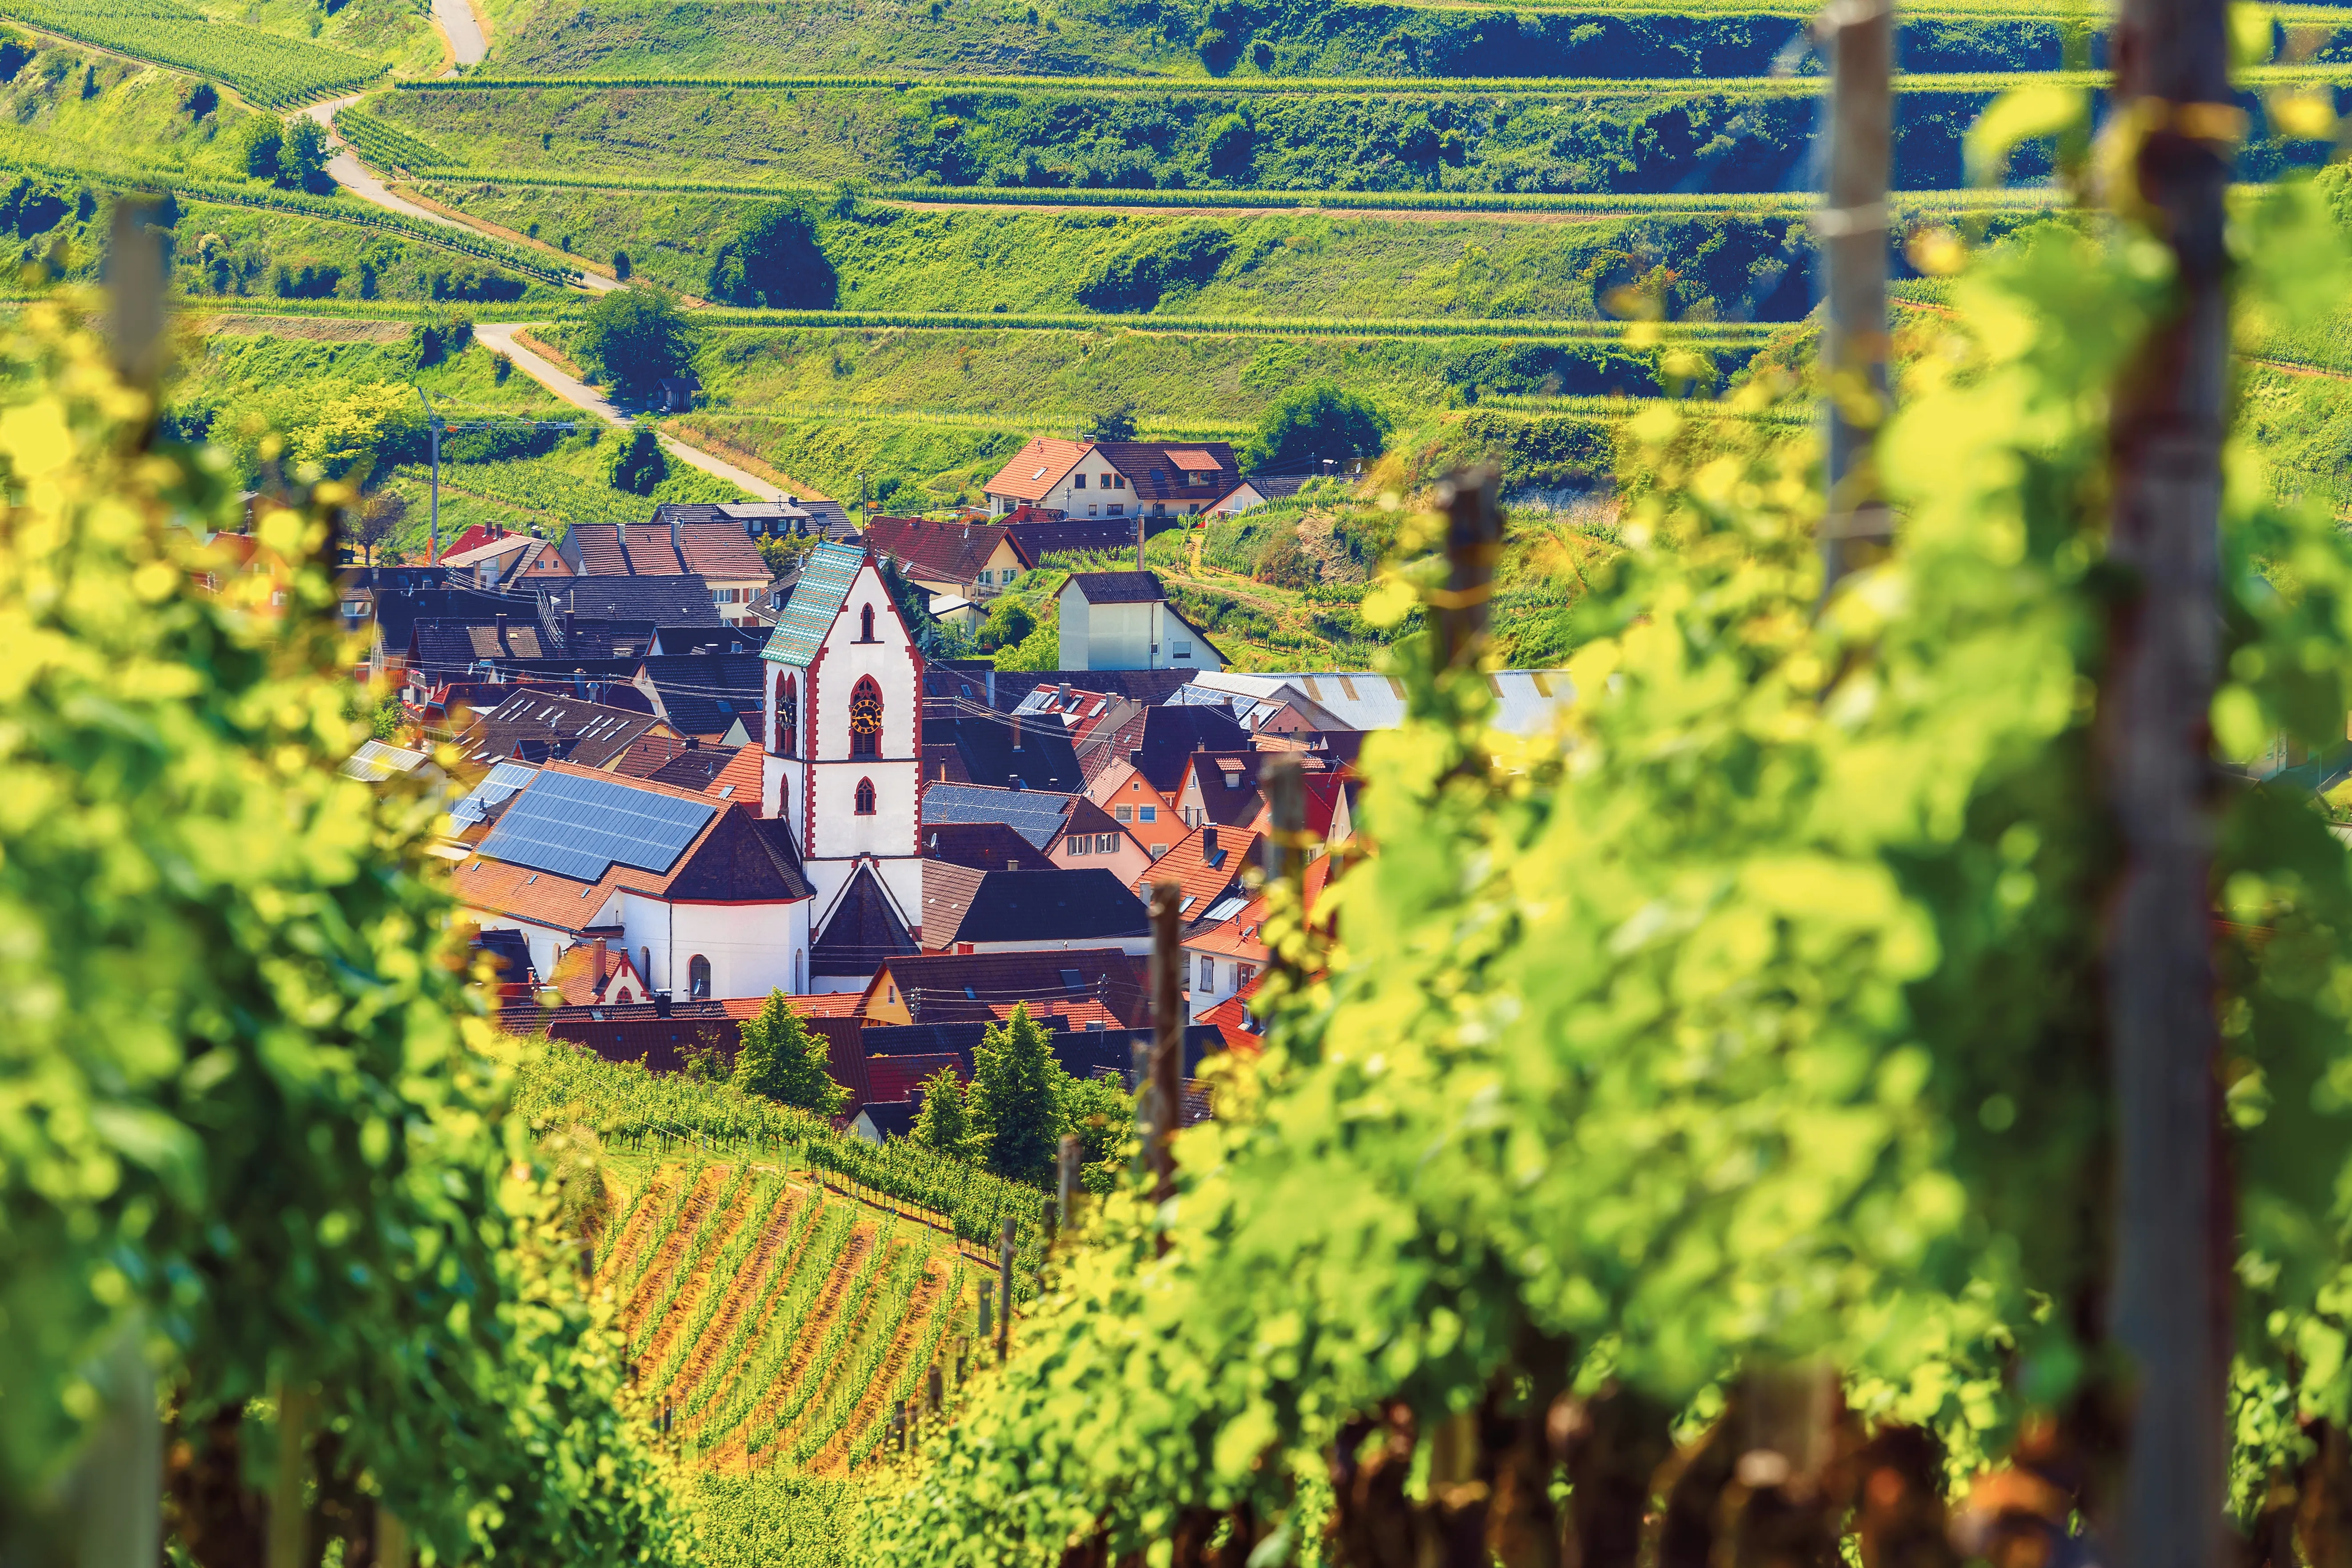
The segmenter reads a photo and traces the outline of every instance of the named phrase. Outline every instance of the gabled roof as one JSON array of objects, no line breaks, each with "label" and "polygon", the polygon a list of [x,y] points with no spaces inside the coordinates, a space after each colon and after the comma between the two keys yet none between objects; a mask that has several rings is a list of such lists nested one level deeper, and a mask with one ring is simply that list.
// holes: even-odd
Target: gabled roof
[{"label": "gabled roof", "polygon": [[646,658],[639,668],[639,685],[651,687],[662,712],[673,727],[687,734],[709,737],[722,736],[740,717],[754,727],[762,723],[763,662],[758,655],[692,655]]},{"label": "gabled roof", "polygon": [[1017,1003],[1026,1003],[1033,1016],[1068,1011],[1071,1005],[1099,1001],[1125,1027],[1139,1026],[1149,1022],[1150,1004],[1138,963],[1118,948],[973,954],[931,954],[891,959],[886,967],[917,1023],[992,1020]]},{"label": "gabled roof", "polygon": [[740,522],[713,519],[688,521],[681,509],[665,505],[649,523],[625,528],[616,524],[577,523],[567,532],[562,552],[579,574],[587,576],[674,576],[691,574],[730,580],[755,578],[764,582],[770,576],[764,559]]},{"label": "gabled roof", "polygon": [[476,664],[517,658],[538,659],[551,656],[554,650],[543,645],[535,621],[507,618],[503,627],[496,622],[417,620],[412,626],[406,655],[411,666],[428,671],[442,670],[461,671]]},{"label": "gabled roof", "polygon": [[994,679],[995,704],[1001,710],[1013,710],[1041,685],[1067,684],[1085,690],[1114,694],[1146,707],[1170,702],[1193,681],[1198,671],[1184,669],[1160,670],[999,672]]},{"label": "gabled roof", "polygon": [[1265,973],[1253,976],[1248,984],[1200,1016],[1195,1023],[1215,1027],[1227,1049],[1254,1056],[1264,1048],[1259,1031],[1264,1026],[1248,1012],[1249,1003],[1265,984]]},{"label": "gabled roof", "polygon": [[559,954],[551,983],[564,1005],[587,1005],[602,1002],[614,995],[618,986],[625,980],[639,996],[650,994],[650,988],[636,972],[625,942],[608,942],[604,960],[605,974],[600,986],[594,973],[596,955],[592,940],[572,944]]},{"label": "gabled roof", "polygon": [[811,552],[802,570],[790,600],[761,657],[767,659],[804,669],[810,665],[839,615],[856,575],[867,557],[862,546],[825,542]]},{"label": "gabled roof", "polygon": [[466,761],[478,766],[513,759],[526,762],[567,761],[598,770],[620,756],[632,743],[661,723],[654,715],[591,702],[569,696],[533,690],[518,693],[483,716],[455,741]]},{"label": "gabled roof", "polygon": [[1192,781],[1197,786],[1202,809],[1212,825],[1227,827],[1244,827],[1255,822],[1265,805],[1259,785],[1261,769],[1270,754],[1251,750],[1195,752],[1187,761]]},{"label": "gabled roof", "polygon": [[[587,931],[616,892],[626,890],[655,898],[718,902],[770,903],[793,901],[811,896],[789,834],[781,821],[762,822],[740,804],[711,801],[698,793],[558,762],[541,768],[529,787],[508,802],[500,826],[453,872],[453,891],[463,904],[575,934]],[[594,779],[615,789],[715,808],[665,871],[652,871],[615,859],[593,881],[487,855],[483,849],[499,849],[500,833],[515,820],[518,805],[551,779]],[[594,799],[578,808],[580,830],[594,829]],[[563,820],[573,807],[559,805],[550,807]]]},{"label": "gabled roof", "polygon": [[1005,520],[1002,525],[1033,562],[1043,563],[1049,553],[1097,554],[1112,552],[1131,552],[1135,545],[1137,522],[1143,521],[1148,535],[1176,525],[1174,520],[1164,517],[1153,520],[1139,514],[1110,519]]},{"label": "gabled roof", "polygon": [[696,789],[704,794],[745,804],[756,813],[760,811],[762,778],[759,750],[748,745],[740,747],[704,747],[684,752],[646,776],[662,783]]},{"label": "gabled roof", "polygon": [[954,1070],[960,1078],[969,1080],[972,1068],[968,1057],[952,1051],[934,1053],[904,1053],[877,1057],[869,1052],[866,1061],[868,1089],[867,1112],[897,1103],[902,1105],[912,1100],[922,1084],[943,1069]]},{"label": "gabled roof", "polygon": [[[1212,498],[1224,492],[1239,476],[1238,463],[1228,443],[1099,442],[1094,449],[1129,479],[1131,490],[1139,501],[1165,501],[1205,505]],[[1202,475],[1199,483],[1187,483],[1188,475]]]},{"label": "gabled roof", "polygon": [[[632,742],[612,766],[612,771],[633,777],[652,778],[675,760],[688,753],[687,739],[670,731],[666,725],[649,731]],[[699,787],[691,784],[684,784],[680,787]],[[665,780],[674,784],[681,781]]]},{"label": "gabled roof", "polygon": [[825,923],[811,952],[811,974],[870,976],[889,959],[916,952],[919,946],[869,865],[860,864],[824,918]]},{"label": "gabled roof", "polygon": [[660,626],[717,626],[722,623],[706,580],[698,574],[653,577],[619,575],[583,576],[538,585],[538,591],[551,597],[556,616],[569,610],[579,616],[645,621]]},{"label": "gabled roof", "polygon": [[921,865],[921,890],[922,907],[919,919],[921,941],[932,951],[948,947],[987,875],[989,869],[927,858]]},{"label": "gabled roof", "polygon": [[1036,437],[1019,450],[984,487],[986,494],[1033,502],[1044,500],[1094,447],[1089,443],[1054,437]]},{"label": "gabled roof", "polygon": [[1236,750],[1249,745],[1248,733],[1222,708],[1186,704],[1172,704],[1145,710],[1141,736],[1128,757],[1150,787],[1171,797],[1180,786],[1192,756],[1198,752]]},{"label": "gabled roof", "polygon": [[1148,603],[1165,599],[1165,595],[1156,574],[1146,571],[1121,571],[1118,572],[1072,573],[1067,580],[1067,585],[1076,588],[1090,605]]},{"label": "gabled roof", "polygon": [[1073,794],[1031,790],[1016,790],[982,785],[933,783],[925,786],[921,803],[922,827],[927,831],[935,825],[963,823],[1003,823],[1042,849],[1060,833],[1074,797]]},{"label": "gabled roof", "polygon": [[[1261,861],[1261,835],[1250,830],[1213,826],[1192,829],[1144,873],[1136,889],[1139,894],[1147,893],[1152,884],[1174,880],[1181,888],[1180,918],[1188,923],[1198,921],[1236,888],[1244,870]],[[1215,834],[1215,849],[1209,848],[1207,835]]]},{"label": "gabled roof", "polygon": [[1047,871],[987,871],[954,931],[930,935],[927,920],[926,935],[935,949],[951,941],[976,942],[1096,942],[1130,939],[1149,934],[1149,914],[1140,900],[1107,868],[1057,869]]},{"label": "gabled roof", "polygon": [[921,832],[922,854],[928,858],[977,870],[1053,868],[1054,863],[1039,847],[1007,824],[997,822],[947,823],[927,823]]},{"label": "gabled roof", "polygon": [[[973,582],[1000,546],[1009,541],[1007,531],[1000,525],[931,521],[920,518],[869,517],[865,538],[868,548],[897,562],[905,574],[929,580],[961,584]],[[1016,541],[1012,544],[1016,555],[1024,552]],[[1034,559],[1024,559],[1024,565],[1034,565]]]},{"label": "gabled roof", "polygon": [[853,1127],[861,1125],[871,1131],[876,1141],[883,1142],[908,1137],[911,1134],[919,1109],[908,1100],[886,1101],[866,1099],[852,1119]]}]

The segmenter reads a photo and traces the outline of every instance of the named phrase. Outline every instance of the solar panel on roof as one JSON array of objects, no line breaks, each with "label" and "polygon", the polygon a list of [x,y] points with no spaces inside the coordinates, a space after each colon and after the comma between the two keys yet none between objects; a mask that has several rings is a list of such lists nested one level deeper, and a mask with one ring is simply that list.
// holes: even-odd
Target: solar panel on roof
[{"label": "solar panel on roof", "polygon": [[548,772],[520,795],[479,847],[483,857],[593,883],[614,863],[656,873],[667,872],[718,812],[715,805],[630,787],[608,779]]},{"label": "solar panel on roof", "polygon": [[922,799],[921,816],[926,825],[991,823],[1003,824],[1041,849],[1059,835],[1070,797],[1066,795],[934,783],[928,786]]},{"label": "solar panel on roof", "polygon": [[486,820],[489,808],[502,803],[525,787],[537,776],[541,770],[535,765],[509,761],[498,763],[452,810],[452,818],[464,825]]}]

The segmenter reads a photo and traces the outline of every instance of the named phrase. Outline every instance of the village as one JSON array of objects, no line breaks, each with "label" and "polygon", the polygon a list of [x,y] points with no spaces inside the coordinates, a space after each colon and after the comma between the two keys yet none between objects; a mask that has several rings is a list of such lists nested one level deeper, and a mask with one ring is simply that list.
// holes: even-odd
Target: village
[{"label": "village", "polygon": [[[442,847],[473,943],[487,958],[500,1026],[664,1071],[734,1047],[739,1026],[778,992],[826,1044],[845,1127],[875,1142],[908,1132],[926,1081],[946,1067],[969,1079],[982,1032],[1025,1006],[1070,1074],[1134,1081],[1155,1026],[1149,903],[1155,884],[1176,886],[1187,1116],[1210,1113],[1195,1080],[1205,1055],[1257,1048],[1251,1003],[1268,966],[1262,889],[1280,798],[1295,816],[1309,910],[1347,859],[1360,810],[1357,761],[1366,736],[1403,721],[1402,683],[1368,669],[1238,672],[1142,564],[1147,537],[1295,491],[1300,479],[1243,476],[1227,445],[1036,439],[990,482],[987,511],[953,519],[856,516],[831,500],[657,506],[643,525],[574,525],[561,540],[471,530],[428,564],[355,566],[344,574],[342,617],[366,650],[360,674],[398,691],[401,732],[362,744],[344,771],[379,786],[422,776],[459,797]],[[910,595],[937,624],[980,617],[1008,584],[1049,560],[1119,565],[1070,572],[1058,592],[1059,670],[1001,671],[990,658],[928,658],[908,612]],[[1496,728],[1528,734],[1548,726],[1569,688],[1558,671],[1492,673]]]}]

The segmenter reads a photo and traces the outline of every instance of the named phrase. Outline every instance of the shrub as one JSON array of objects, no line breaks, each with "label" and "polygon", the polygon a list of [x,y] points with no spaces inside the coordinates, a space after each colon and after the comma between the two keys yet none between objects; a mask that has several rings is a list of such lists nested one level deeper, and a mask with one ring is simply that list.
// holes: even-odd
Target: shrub
[{"label": "shrub", "polygon": [[297,189],[316,192],[331,187],[331,184],[324,171],[329,153],[325,131],[316,121],[305,116],[296,116],[282,130],[278,157],[277,177],[279,184]]},{"label": "shrub", "polygon": [[1277,587],[1302,590],[1311,585],[1320,575],[1316,562],[1301,543],[1294,529],[1279,529],[1266,540],[1256,553],[1253,572],[1254,580]]},{"label": "shrub", "polygon": [[278,177],[283,137],[281,123],[266,116],[257,116],[247,121],[239,134],[242,168],[249,177],[274,181]]},{"label": "shrub", "polygon": [[608,473],[613,488],[633,494],[647,497],[667,476],[667,462],[653,426],[641,421],[633,423],[626,437],[614,445]]},{"label": "shrub", "polygon": [[711,297],[732,304],[779,309],[831,309],[837,300],[837,279],[819,244],[814,224],[806,209],[792,203],[776,202],[751,210],[714,253],[709,267],[707,289]]},{"label": "shrub", "polygon": [[1343,467],[1356,458],[1379,456],[1391,425],[1387,416],[1367,399],[1325,381],[1293,389],[1271,405],[1242,457],[1244,468],[1259,472],[1319,473],[1326,459]]},{"label": "shrub", "polygon": [[1197,221],[1150,230],[1094,264],[1081,279],[1076,290],[1078,300],[1090,309],[1108,311],[1146,311],[1156,308],[1169,291],[1197,287],[1213,278],[1234,247],[1231,233],[1221,226]]}]

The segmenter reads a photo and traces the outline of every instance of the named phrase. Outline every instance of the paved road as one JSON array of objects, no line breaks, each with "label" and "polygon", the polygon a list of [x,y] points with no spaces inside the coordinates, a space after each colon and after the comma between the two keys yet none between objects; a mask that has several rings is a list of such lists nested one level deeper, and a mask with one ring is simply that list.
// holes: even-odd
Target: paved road
[{"label": "paved road", "polygon": [[488,42],[467,0],[433,0],[433,17],[448,42],[457,66],[463,67],[478,64],[487,57]]},{"label": "paved road", "polygon": [[[516,342],[515,334],[529,323],[478,323],[475,336],[511,359],[516,367],[569,404],[615,425],[626,424],[631,416],[598,391],[562,371],[548,359]],[[783,489],[738,467],[665,435],[660,440],[669,456],[693,468],[736,485],[758,499],[779,501],[786,499]]]}]

